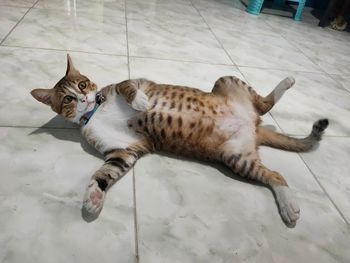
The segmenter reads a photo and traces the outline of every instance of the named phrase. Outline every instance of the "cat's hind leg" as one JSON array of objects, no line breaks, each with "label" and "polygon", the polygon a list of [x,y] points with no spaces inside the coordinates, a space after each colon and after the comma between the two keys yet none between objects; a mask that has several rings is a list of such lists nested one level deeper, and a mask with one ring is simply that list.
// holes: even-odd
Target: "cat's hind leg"
[{"label": "cat's hind leg", "polygon": [[265,97],[260,96],[253,88],[243,81],[236,77],[232,76],[225,76],[227,77],[222,77],[217,80],[212,90],[212,93],[219,96],[223,96],[228,97],[233,96],[234,99],[238,94],[246,94],[252,102],[256,111],[257,111],[259,115],[263,115],[269,111],[282,96],[286,91],[294,85],[295,81],[293,77],[288,77],[281,81],[274,89],[270,94]]},{"label": "cat's hind leg", "polygon": [[261,127],[257,127],[257,145],[264,145],[272,147],[289,151],[301,152],[305,152],[311,150],[322,138],[322,136],[329,123],[328,119],[320,119],[313,124],[312,131],[307,137],[303,138],[294,138],[271,130]]},{"label": "cat's hind leg", "polygon": [[93,214],[98,214],[102,209],[104,201],[106,194],[110,187],[125,175],[133,166],[140,157],[150,151],[149,145],[145,144],[141,144],[139,145],[133,145],[124,149],[113,149],[109,151],[105,152],[105,163],[93,175],[84,195],[83,207],[88,213]]},{"label": "cat's hind leg", "polygon": [[249,86],[248,89],[249,92],[254,106],[259,115],[263,115],[270,111],[274,105],[278,102],[284,93],[295,84],[295,81],[293,77],[288,77],[284,79],[274,88],[274,89],[270,94],[265,97],[260,96],[253,88]]},{"label": "cat's hind leg", "polygon": [[251,179],[256,180],[271,187],[271,188],[275,194],[281,217],[288,227],[294,227],[299,218],[300,212],[299,206],[293,193],[288,186],[286,180],[277,172],[273,171],[262,165],[256,152],[250,152],[238,154],[230,150],[226,150],[221,153],[220,157],[222,162],[226,164],[235,174]]}]

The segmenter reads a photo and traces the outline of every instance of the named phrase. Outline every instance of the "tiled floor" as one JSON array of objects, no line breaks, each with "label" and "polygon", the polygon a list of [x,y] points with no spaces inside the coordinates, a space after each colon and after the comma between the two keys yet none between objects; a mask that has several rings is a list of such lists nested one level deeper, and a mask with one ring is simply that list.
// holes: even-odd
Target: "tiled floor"
[{"label": "tiled floor", "polygon": [[[300,262],[350,262],[350,249],[350,37],[348,33],[340,33],[317,27],[317,20],[306,10],[302,23],[288,18],[267,15],[253,16],[246,13],[241,2],[233,0],[59,0],[0,0],[0,142],[0,262],[46,262],[140,262],[144,263],[205,262],[257,262],[261,263]],[[84,189],[91,175],[102,162],[99,155],[82,140],[76,127],[66,122],[35,101],[29,93],[32,88],[51,87],[64,74],[66,51],[71,54],[77,67],[100,86],[130,78],[146,77],[156,81],[193,86],[209,91],[217,78],[224,75],[236,75],[246,80],[262,94],[266,94],[283,78],[292,74],[296,79],[296,84],[263,120],[266,125],[291,135],[307,135],[315,119],[326,117],[330,118],[330,126],[323,141],[315,151],[301,155],[261,147],[262,160],[270,167],[283,173],[297,197],[301,207],[301,217],[295,229],[288,229],[281,220],[273,197],[269,189],[231,177],[226,169],[160,155],[148,156],[138,162],[135,168],[111,189],[102,213],[97,220],[87,223],[80,211]]]}]

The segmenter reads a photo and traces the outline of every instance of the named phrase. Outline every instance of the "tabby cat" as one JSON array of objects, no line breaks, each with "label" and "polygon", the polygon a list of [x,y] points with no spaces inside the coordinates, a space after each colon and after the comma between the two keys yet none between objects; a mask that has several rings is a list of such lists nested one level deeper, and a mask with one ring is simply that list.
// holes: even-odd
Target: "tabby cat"
[{"label": "tabby cat", "polygon": [[259,181],[271,187],[275,195],[281,216],[287,226],[294,227],[299,217],[300,210],[297,201],[282,175],[265,167],[260,160],[258,150],[259,144],[290,151],[301,152],[310,150],[321,138],[323,131],[328,127],[328,119],[316,121],[309,136],[299,139],[286,136],[260,126],[260,115],[267,113],[288,89],[294,85],[294,79],[290,77],[282,80],[268,96],[262,97],[243,81],[233,76],[222,77],[217,80],[211,92],[207,93],[197,89],[180,86],[159,84],[145,79],[128,80],[102,88],[98,93],[96,85],[74,67],[71,59],[68,54],[66,75],[51,89],[34,89],[31,93],[38,101],[51,106],[52,110],[69,120],[80,125],[82,134],[91,145],[104,155],[105,161],[101,168],[94,173],[87,188],[82,207],[95,216],[100,212],[108,189],[130,169],[141,156],[156,151],[164,151],[213,162],[221,162],[230,168],[235,174]]}]

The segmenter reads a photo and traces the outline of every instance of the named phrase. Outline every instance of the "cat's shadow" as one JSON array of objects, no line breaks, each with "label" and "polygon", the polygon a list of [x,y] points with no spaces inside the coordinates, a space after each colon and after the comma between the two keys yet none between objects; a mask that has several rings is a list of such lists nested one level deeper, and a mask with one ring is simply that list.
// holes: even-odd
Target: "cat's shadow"
[{"label": "cat's shadow", "polygon": [[[67,121],[58,115],[56,116],[36,130],[32,131],[29,135],[48,134],[62,141],[70,141],[74,143],[79,143],[85,152],[94,156],[102,160],[103,160],[103,155],[90,145],[88,143],[81,135],[78,125],[70,124],[70,122],[67,126]],[[91,222],[98,218],[99,214],[95,214],[93,215],[89,213],[82,206],[81,211],[82,218],[87,222]]]},{"label": "cat's shadow", "polygon": [[[90,145],[88,143],[81,135],[78,125],[76,125],[69,123],[67,126],[67,121],[58,115],[57,115],[49,121],[29,134],[29,135],[44,134],[49,134],[54,137],[60,140],[66,141],[70,141],[75,143],[79,143],[84,151],[98,158],[103,160],[103,155],[101,154],[94,148]],[[72,131],[71,133],[67,133],[67,131]]]},{"label": "cat's shadow", "polygon": [[[49,121],[29,134],[29,135],[44,134],[49,134],[59,140],[68,141],[80,144],[82,148],[85,152],[103,160],[103,155],[91,146],[88,143],[81,135],[78,126],[70,125],[72,124],[67,125],[67,122],[61,117],[57,115]],[[251,184],[260,186],[267,187],[267,186],[257,181],[250,180],[242,177],[233,173],[230,169],[218,163],[210,163],[193,159],[171,154],[160,152],[159,155],[165,156],[173,158],[180,160],[192,161],[213,167],[220,171],[224,175],[235,180]],[[89,213],[82,207],[81,212],[82,218],[87,222],[91,222],[98,218],[99,214],[93,215]],[[270,125],[266,125],[263,127],[275,130],[275,127]],[[66,133],[71,129],[72,133]]]}]

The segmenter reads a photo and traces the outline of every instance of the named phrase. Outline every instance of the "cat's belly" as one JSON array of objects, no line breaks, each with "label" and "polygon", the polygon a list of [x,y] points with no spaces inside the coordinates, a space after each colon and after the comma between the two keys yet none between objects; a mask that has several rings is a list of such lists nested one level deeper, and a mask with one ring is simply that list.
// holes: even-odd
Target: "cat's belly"
[{"label": "cat's belly", "polygon": [[82,129],[82,133],[89,143],[102,153],[112,149],[116,149],[125,148],[140,141],[141,135],[134,132],[127,126],[127,120],[136,115],[137,111],[133,110],[125,101],[122,97],[117,96],[109,101],[104,102],[97,110],[87,124]]},{"label": "cat's belly", "polygon": [[129,124],[136,131],[148,137],[153,141],[156,148],[160,150],[187,155],[197,155],[201,153],[207,153],[211,151],[216,152],[221,145],[228,141],[237,141],[235,147],[240,147],[250,141],[254,140],[255,132],[254,118],[245,114],[239,115],[230,110],[224,111],[220,114],[215,115],[203,114],[196,112],[188,112],[166,111],[154,110],[146,113],[142,113],[130,119]]}]

